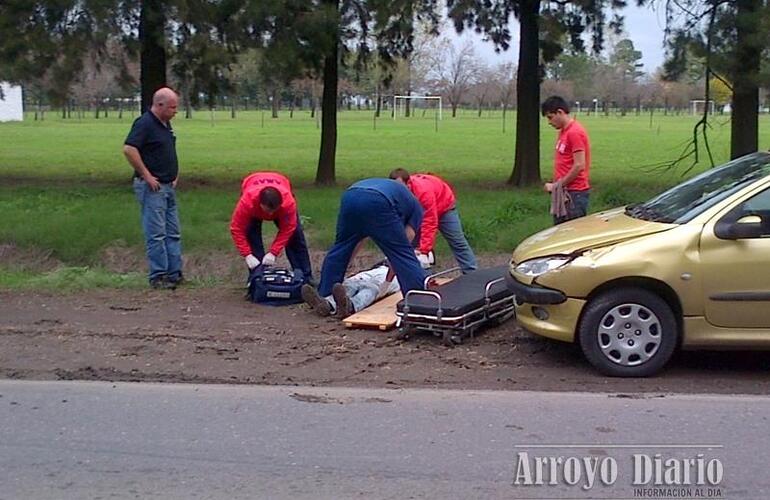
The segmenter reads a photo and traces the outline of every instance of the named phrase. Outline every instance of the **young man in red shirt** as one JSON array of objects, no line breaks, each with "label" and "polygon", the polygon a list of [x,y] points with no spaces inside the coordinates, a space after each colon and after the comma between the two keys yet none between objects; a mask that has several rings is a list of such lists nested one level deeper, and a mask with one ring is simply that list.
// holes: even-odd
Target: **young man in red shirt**
[{"label": "young man in red shirt", "polygon": [[411,174],[401,167],[390,172],[390,178],[405,184],[418,200],[424,211],[422,223],[419,229],[419,243],[416,254],[423,268],[430,267],[429,254],[433,249],[437,230],[442,233],[464,274],[477,269],[476,258],[464,234],[459,216],[456,209],[456,197],[448,183],[437,176],[430,174]]},{"label": "young man in red shirt", "polygon": [[590,145],[588,136],[583,126],[570,115],[570,107],[563,98],[558,96],[551,96],[544,101],[541,106],[542,115],[546,118],[551,126],[559,131],[555,149],[553,182],[546,182],[543,189],[552,194],[557,190],[565,190],[567,195],[567,202],[560,215],[554,213],[554,224],[558,224],[587,215],[590,190],[589,176],[591,161]]},{"label": "young man in red shirt", "polygon": [[[256,172],[246,177],[242,183],[241,195],[232,215],[230,229],[233,241],[240,254],[244,257],[250,271],[260,265],[273,266],[276,259],[285,248],[287,257],[292,268],[301,270],[306,280],[310,280],[312,276],[308,249],[300,221],[296,202],[291,190],[290,182],[285,176],[274,172]],[[274,221],[278,231],[271,245],[268,253],[264,253],[261,230],[264,219]]]}]

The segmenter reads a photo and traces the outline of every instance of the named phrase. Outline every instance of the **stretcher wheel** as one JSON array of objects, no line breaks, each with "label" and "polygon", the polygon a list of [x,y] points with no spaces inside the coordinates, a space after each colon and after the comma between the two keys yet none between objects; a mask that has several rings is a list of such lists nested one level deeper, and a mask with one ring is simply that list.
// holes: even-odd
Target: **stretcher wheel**
[{"label": "stretcher wheel", "polygon": [[456,345],[461,344],[463,339],[461,335],[454,334],[450,331],[445,331],[443,334],[443,342],[445,346],[453,347]]},{"label": "stretcher wheel", "polygon": [[398,330],[395,337],[398,340],[406,340],[417,330],[413,327],[409,326],[401,326]]},{"label": "stretcher wheel", "polygon": [[495,322],[498,326],[503,324],[510,319],[515,317],[515,311],[511,311],[496,318],[495,317]]}]

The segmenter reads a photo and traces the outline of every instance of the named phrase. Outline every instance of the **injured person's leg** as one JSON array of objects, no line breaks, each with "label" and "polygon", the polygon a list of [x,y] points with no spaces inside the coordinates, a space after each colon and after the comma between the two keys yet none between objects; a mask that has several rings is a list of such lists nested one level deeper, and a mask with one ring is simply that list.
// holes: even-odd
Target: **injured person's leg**
[{"label": "injured person's leg", "polygon": [[380,289],[385,282],[388,270],[387,266],[381,265],[372,269],[358,273],[345,279],[343,283],[333,285],[331,296],[324,297],[320,295],[316,289],[309,285],[303,285],[302,290],[302,298],[317,314],[324,317],[333,314],[339,317],[344,318],[367,307],[379,299],[396,292],[400,289],[397,279],[393,279],[384,295],[380,296]]},{"label": "injured person's leg", "polygon": [[330,315],[333,311],[332,303],[326,298],[322,297],[315,288],[308,284],[302,285],[301,292],[302,298],[313,310],[317,314],[324,317]]},{"label": "injured person's leg", "polygon": [[332,298],[336,310],[335,315],[340,318],[344,318],[356,312],[356,310],[353,303],[348,295],[348,288],[342,284],[337,283],[332,287]]}]

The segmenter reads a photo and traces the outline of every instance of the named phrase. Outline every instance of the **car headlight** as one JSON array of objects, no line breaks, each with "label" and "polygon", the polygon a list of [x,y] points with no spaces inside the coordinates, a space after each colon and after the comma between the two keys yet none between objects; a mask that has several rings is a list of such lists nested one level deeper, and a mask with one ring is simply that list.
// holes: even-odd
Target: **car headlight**
[{"label": "car headlight", "polygon": [[571,258],[567,256],[552,256],[533,259],[522,262],[515,267],[515,272],[531,277],[537,277],[549,272],[560,268],[570,262]]}]

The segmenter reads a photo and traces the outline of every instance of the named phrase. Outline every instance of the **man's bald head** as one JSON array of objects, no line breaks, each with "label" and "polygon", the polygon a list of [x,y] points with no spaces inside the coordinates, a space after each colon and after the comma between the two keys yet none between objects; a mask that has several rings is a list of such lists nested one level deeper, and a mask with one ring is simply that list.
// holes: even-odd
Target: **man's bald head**
[{"label": "man's bald head", "polygon": [[154,93],[151,111],[163,122],[168,122],[176,115],[178,104],[178,97],[175,91],[167,87],[162,87]]}]

